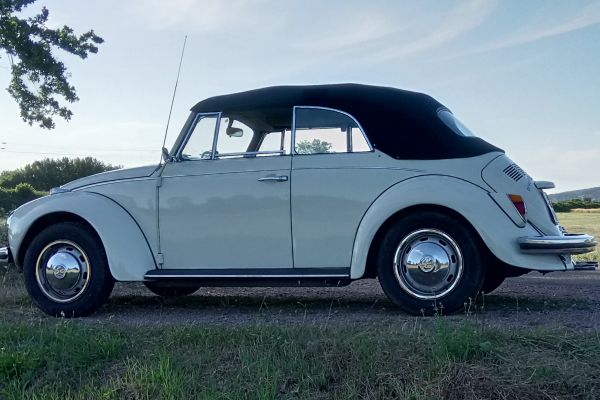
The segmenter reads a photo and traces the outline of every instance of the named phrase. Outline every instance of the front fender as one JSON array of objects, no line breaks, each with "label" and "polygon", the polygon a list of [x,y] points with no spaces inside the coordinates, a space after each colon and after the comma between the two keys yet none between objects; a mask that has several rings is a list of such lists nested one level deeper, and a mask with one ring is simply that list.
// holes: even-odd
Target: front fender
[{"label": "front fender", "polygon": [[538,236],[539,234],[529,223],[523,227],[517,227],[494,201],[483,188],[464,180],[448,176],[431,175],[411,178],[398,183],[389,188],[376,199],[366,212],[358,228],[353,249],[351,268],[351,279],[358,279],[364,276],[369,248],[379,228],[393,215],[409,207],[421,205],[436,205],[455,210],[469,221],[493,254],[507,264],[534,270],[554,271],[566,269],[563,261],[557,255],[534,255],[521,253],[517,238],[524,236]]},{"label": "front fender", "polygon": [[82,218],[92,226],[100,238],[105,250],[112,275],[117,281],[141,281],[148,270],[156,268],[156,264],[153,254],[144,234],[134,219],[119,204],[100,194],[78,191],[47,196],[33,201],[22,206],[15,211],[8,220],[9,230],[9,241],[12,254],[17,255],[28,232],[39,219],[50,214],[64,212],[74,214]]}]

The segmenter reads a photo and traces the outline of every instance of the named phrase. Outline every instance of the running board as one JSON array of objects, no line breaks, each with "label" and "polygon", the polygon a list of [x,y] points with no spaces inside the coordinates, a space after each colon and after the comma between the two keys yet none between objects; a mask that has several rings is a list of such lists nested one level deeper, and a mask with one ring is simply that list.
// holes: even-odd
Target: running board
[{"label": "running board", "polygon": [[171,283],[176,285],[184,283],[189,284],[193,283],[203,286],[282,286],[345,286],[351,282],[349,268],[265,268],[261,269],[156,269],[148,271],[145,275],[145,279],[149,281]]},{"label": "running board", "polygon": [[598,269],[598,262],[596,261],[580,261],[574,263],[574,270],[594,270]]}]

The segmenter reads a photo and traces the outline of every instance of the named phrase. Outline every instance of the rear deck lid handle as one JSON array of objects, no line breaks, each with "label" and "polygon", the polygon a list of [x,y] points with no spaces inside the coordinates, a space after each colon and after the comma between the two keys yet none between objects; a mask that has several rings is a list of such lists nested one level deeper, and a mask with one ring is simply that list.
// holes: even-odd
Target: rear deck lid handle
[{"label": "rear deck lid handle", "polygon": [[555,184],[553,182],[547,181],[535,181],[534,183],[536,187],[537,188],[541,190],[547,189],[551,189],[555,188]]}]

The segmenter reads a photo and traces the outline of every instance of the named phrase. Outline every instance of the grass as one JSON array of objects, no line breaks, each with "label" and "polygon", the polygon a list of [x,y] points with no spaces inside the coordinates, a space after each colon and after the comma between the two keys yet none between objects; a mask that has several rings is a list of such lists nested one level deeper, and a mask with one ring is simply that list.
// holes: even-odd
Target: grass
[{"label": "grass", "polygon": [[[587,233],[592,235],[599,239],[600,239],[600,210],[578,210],[574,210],[567,213],[558,213],[558,218],[561,224],[566,227],[569,232],[576,233]],[[595,260],[600,261],[600,249],[598,246],[595,251],[587,254],[576,256],[577,260]]]},{"label": "grass", "polygon": [[503,331],[469,323],[459,326],[449,326],[441,317],[426,326],[419,322],[400,327],[342,328],[252,326],[247,327],[165,328],[143,328],[91,327],[76,321],[10,324],[0,323],[0,399],[178,399],[191,398],[214,399],[367,399],[400,398],[412,399],[547,398],[592,399],[600,393],[597,371],[600,367],[600,338],[595,334],[570,334],[547,332],[528,333]]}]

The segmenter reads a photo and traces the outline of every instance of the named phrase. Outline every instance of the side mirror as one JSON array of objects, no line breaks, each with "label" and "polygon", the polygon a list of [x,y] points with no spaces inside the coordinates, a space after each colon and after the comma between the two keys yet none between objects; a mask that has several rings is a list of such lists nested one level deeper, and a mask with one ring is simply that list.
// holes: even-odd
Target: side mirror
[{"label": "side mirror", "polygon": [[169,152],[164,146],[162,149],[162,158],[165,163],[167,163],[172,160],[171,159]]},{"label": "side mirror", "polygon": [[227,127],[226,132],[226,134],[230,137],[242,137],[244,133],[243,130],[244,129],[232,127]]}]

